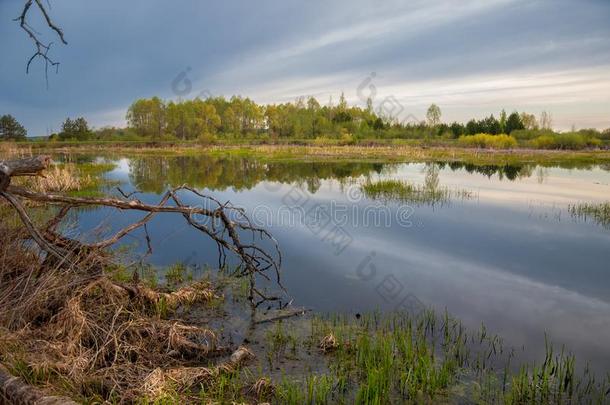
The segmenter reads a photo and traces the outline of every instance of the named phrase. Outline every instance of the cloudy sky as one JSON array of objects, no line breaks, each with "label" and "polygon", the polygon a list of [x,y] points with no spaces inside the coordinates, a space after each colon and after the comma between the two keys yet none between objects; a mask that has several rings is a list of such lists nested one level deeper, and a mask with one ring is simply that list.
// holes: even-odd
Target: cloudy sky
[{"label": "cloudy sky", "polygon": [[46,39],[55,41],[53,57],[61,62],[59,73],[49,74],[49,89],[45,85],[43,63],[35,63],[29,75],[25,75],[25,65],[34,48],[13,18],[19,15],[23,0],[0,0],[0,41],[2,52],[0,63],[0,114],[11,113],[27,127],[30,135],[43,135],[58,128],[65,117],[84,116],[95,126],[124,125],[125,110],[134,99],[156,95],[166,99],[239,94],[263,103],[292,101],[299,96],[315,95],[323,104],[343,91],[349,102],[363,104],[367,97],[373,97],[375,106],[407,119],[424,117],[427,106],[433,102],[441,106],[444,121],[463,121],[501,111],[551,112],[555,128],[610,127],[610,0],[386,0],[382,1],[366,0],[280,0],[206,2],[193,0],[163,1],[140,0],[124,1],[50,0],[53,19],[63,28],[69,45],[61,46],[34,12],[29,21]]}]

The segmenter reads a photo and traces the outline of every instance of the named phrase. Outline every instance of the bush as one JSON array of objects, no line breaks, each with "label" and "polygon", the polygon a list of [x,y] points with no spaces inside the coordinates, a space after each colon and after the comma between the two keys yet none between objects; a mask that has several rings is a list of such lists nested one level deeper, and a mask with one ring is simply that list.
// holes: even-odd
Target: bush
[{"label": "bush", "polygon": [[352,145],[355,143],[355,139],[353,135],[350,133],[342,131],[339,142],[340,145]]},{"label": "bush", "polygon": [[316,137],[313,141],[313,145],[316,146],[335,146],[339,144],[339,139],[329,138],[325,136],[320,136],[322,137]]},{"label": "bush", "polygon": [[475,135],[461,136],[458,140],[458,144],[467,147],[473,147],[493,149],[510,149],[516,147],[517,143],[516,139],[509,135],[503,134],[498,135],[482,134],[477,134]]},{"label": "bush", "polygon": [[588,134],[580,133],[559,133],[561,134],[545,135],[533,139],[530,143],[531,146],[537,149],[550,149],[579,150],[588,147],[599,147],[602,143],[600,139],[586,135]]},{"label": "bush", "polygon": [[213,134],[207,133],[203,133],[198,137],[197,142],[199,145],[204,146],[212,145],[216,143],[217,139],[217,137]]},{"label": "bush", "polygon": [[520,140],[531,140],[543,136],[552,136],[556,134],[553,131],[548,129],[532,129],[530,130],[526,129],[521,130],[516,130],[512,131],[510,135],[514,137],[515,139]]},{"label": "bush", "polygon": [[556,148],[556,144],[555,137],[551,135],[544,135],[538,137],[534,139],[530,142],[530,146],[531,146],[536,149],[552,149]]}]

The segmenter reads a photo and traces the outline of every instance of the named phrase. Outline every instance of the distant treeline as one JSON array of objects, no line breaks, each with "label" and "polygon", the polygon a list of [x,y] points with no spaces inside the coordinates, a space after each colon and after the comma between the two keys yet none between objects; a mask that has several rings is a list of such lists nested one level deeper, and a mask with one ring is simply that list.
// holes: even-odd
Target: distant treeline
[{"label": "distant treeline", "polygon": [[600,146],[603,140],[610,140],[610,129],[603,131],[588,129],[559,134],[552,130],[552,116],[544,111],[538,119],[534,114],[501,111],[496,118],[493,114],[483,119],[472,119],[466,123],[443,123],[441,109],[434,104],[428,109],[425,120],[404,122],[375,110],[370,99],[365,107],[349,106],[342,93],[337,103],[321,105],[315,97],[300,98],[291,103],[260,105],[248,98],[234,96],[229,99],[222,97],[167,102],[157,97],[136,100],[129,108],[126,115],[128,128],[114,128],[108,127],[92,130],[84,118],[66,119],[59,133],[51,135],[50,140],[73,141],[193,141],[209,143],[224,139],[242,139],[263,142],[278,140],[310,140],[317,144],[336,143],[347,144],[376,139],[438,139],[443,140],[460,139],[459,144],[466,146],[509,148],[519,144],[539,148],[558,148],[575,149]]}]

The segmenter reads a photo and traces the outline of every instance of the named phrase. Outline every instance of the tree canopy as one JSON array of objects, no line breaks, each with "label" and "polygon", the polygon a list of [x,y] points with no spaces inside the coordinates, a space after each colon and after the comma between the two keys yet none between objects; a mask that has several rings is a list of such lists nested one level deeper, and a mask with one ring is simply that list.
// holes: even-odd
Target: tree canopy
[{"label": "tree canopy", "polygon": [[26,129],[11,115],[7,114],[0,117],[0,140],[25,140],[27,133]]}]

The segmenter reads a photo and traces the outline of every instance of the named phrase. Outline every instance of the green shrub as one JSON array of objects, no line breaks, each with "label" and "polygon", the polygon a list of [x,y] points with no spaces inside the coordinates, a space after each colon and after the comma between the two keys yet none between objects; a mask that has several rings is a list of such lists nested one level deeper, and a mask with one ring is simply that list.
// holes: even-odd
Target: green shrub
[{"label": "green shrub", "polygon": [[600,139],[588,135],[584,133],[576,133],[572,132],[570,133],[562,133],[550,135],[544,135],[536,138],[530,141],[530,146],[531,146],[537,149],[552,149],[575,150],[579,150],[588,147],[599,147],[603,144]]},{"label": "green shrub", "polygon": [[340,145],[353,145],[355,142],[355,136],[350,133],[342,131],[339,142]]},{"label": "green shrub", "polygon": [[481,134],[462,136],[458,139],[458,144],[467,147],[472,147],[494,149],[510,149],[516,147],[517,143],[516,139],[509,135],[504,134],[496,135],[485,134],[481,133]]},{"label": "green shrub", "polygon": [[313,141],[313,145],[316,146],[335,146],[339,144],[339,140],[337,139],[329,138],[325,136],[321,136],[323,137],[316,137]]},{"label": "green shrub", "polygon": [[537,137],[530,142],[530,146],[537,149],[552,149],[556,148],[556,144],[555,137],[551,135],[545,135]]},{"label": "green shrub", "polygon": [[217,138],[214,134],[208,133],[203,133],[198,137],[197,142],[199,145],[204,146],[212,145],[217,142]]},{"label": "green shrub", "polygon": [[524,129],[522,130],[516,130],[512,131],[510,135],[514,137],[515,139],[520,140],[531,140],[543,136],[552,136],[556,134],[553,131],[548,129]]}]

